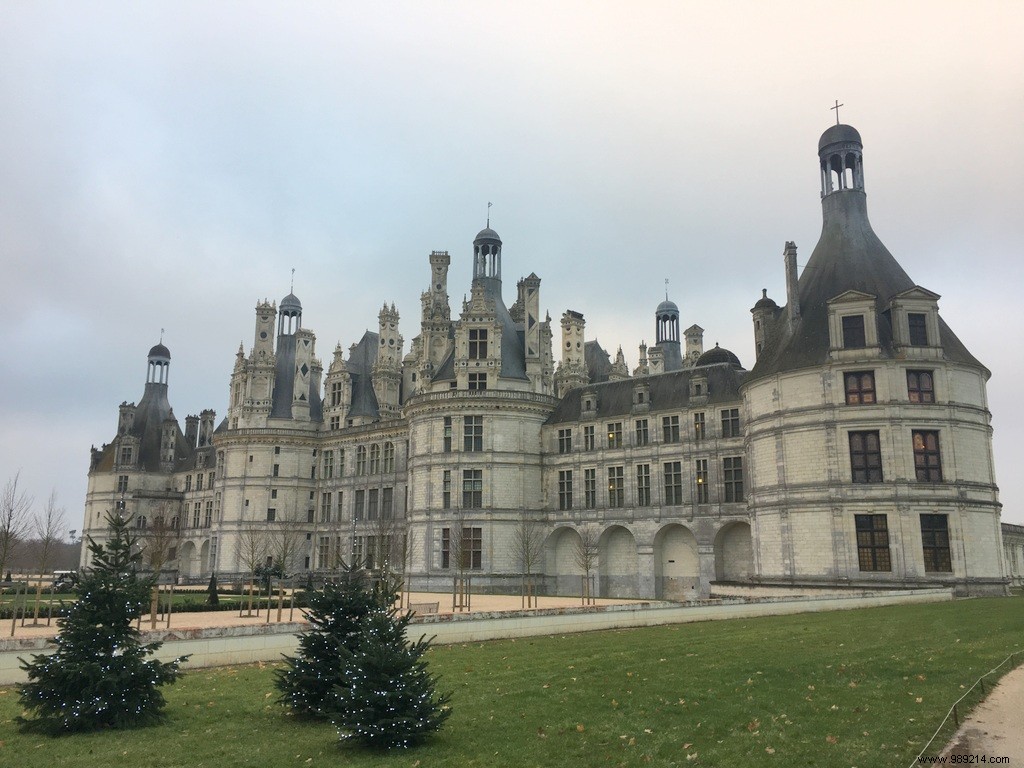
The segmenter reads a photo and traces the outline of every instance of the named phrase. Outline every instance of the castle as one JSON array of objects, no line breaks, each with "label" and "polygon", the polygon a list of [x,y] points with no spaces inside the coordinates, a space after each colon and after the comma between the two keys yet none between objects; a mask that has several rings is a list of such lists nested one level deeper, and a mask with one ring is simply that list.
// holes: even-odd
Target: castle
[{"label": "castle", "polygon": [[819,141],[823,225],[819,241],[799,276],[794,243],[784,248],[785,306],[763,293],[751,311],[756,359],[749,371],[725,348],[704,349],[699,325],[680,331],[680,309],[667,299],[655,309],[655,345],[642,347],[636,370],[585,338],[585,318],[574,310],[561,315],[557,365],[551,317],[542,311],[537,274],[518,280],[514,302],[507,308],[502,289],[502,240],[489,226],[474,238],[471,291],[453,320],[448,291],[450,255],[431,252],[418,332],[406,354],[395,305],[381,308],[378,327],[344,351],[339,343],[324,370],[297,296],[256,304],[254,345],[239,348],[231,374],[227,415],[217,425],[212,409],[186,418],[183,432],[168,401],[169,350],[160,343],[149,352],[146,390],[138,404],[121,404],[116,437],[91,455],[84,532],[101,540],[108,509],[132,515],[142,534],[156,527],[174,532],[167,565],[187,577],[247,572],[260,563],[278,561],[288,572],[325,571],[354,558],[373,566],[400,563],[415,590],[450,590],[454,578],[472,578],[473,589],[515,592],[528,573],[538,592],[679,599],[706,598],[719,583],[851,586],[950,585],[960,594],[1007,593],[986,389],[989,372],[966,348],[938,314],[938,294],[913,282],[874,233],[867,217],[861,137],[853,127],[837,123]]}]

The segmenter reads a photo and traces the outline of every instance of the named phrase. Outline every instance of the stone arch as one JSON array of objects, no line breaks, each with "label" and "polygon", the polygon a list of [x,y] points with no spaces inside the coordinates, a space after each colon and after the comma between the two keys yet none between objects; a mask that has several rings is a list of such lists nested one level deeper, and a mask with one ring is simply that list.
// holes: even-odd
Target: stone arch
[{"label": "stone arch", "polygon": [[714,544],[715,566],[715,576],[717,581],[745,581],[753,574],[753,554],[751,528],[747,522],[736,521],[724,525],[717,533]]},{"label": "stone arch", "polygon": [[601,534],[598,544],[598,562],[599,580],[598,595],[605,597],[635,598],[639,596],[638,559],[636,542],[632,533],[622,525],[612,525]]},{"label": "stone arch", "polygon": [[200,548],[199,561],[199,568],[202,574],[204,575],[212,571],[213,565],[210,561],[210,540],[205,540]]},{"label": "stone arch", "polygon": [[189,577],[198,575],[198,569],[200,566],[198,562],[196,546],[194,542],[190,541],[186,541],[181,546],[178,554],[179,566],[178,568],[180,576]]},{"label": "stone arch", "polygon": [[560,595],[580,595],[582,585],[580,568],[577,562],[577,552],[582,540],[580,535],[575,529],[563,526],[555,529],[545,541],[546,563],[546,572],[554,581],[554,593]]},{"label": "stone arch", "polygon": [[696,599],[700,593],[700,568],[697,542],[694,534],[688,527],[678,524],[669,524],[660,529],[654,538],[655,584],[656,596],[663,599],[674,600]]}]

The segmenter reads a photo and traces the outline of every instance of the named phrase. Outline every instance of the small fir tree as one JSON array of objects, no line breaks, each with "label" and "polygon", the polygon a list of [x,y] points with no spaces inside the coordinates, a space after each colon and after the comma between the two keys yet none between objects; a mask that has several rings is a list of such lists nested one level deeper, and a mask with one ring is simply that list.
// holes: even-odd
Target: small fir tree
[{"label": "small fir tree", "polygon": [[219,600],[218,587],[215,573],[210,575],[211,576],[207,591],[208,595],[207,600],[207,605],[212,606],[219,606]]},{"label": "small fir tree", "polygon": [[18,718],[23,727],[55,734],[111,728],[132,728],[161,721],[165,702],[159,687],[180,677],[179,664],[188,658],[183,656],[169,663],[149,658],[161,643],[142,644],[133,623],[147,604],[153,580],[138,577],[136,570],[142,556],[135,549],[129,521],[108,513],[109,538],[104,545],[88,539],[92,567],[84,572],[75,589],[77,598],[60,621],[56,652],[51,655],[33,655],[31,662],[21,661],[29,681],[18,686],[20,703],[37,717],[29,720]]},{"label": "small fir tree", "polygon": [[335,689],[332,721],[339,731],[341,742],[350,741],[375,749],[407,748],[422,743],[432,733],[438,731],[450,714],[448,705],[450,694],[436,694],[436,679],[428,670],[423,657],[431,642],[422,635],[416,642],[408,643],[405,634],[413,612],[400,613],[390,601],[386,607],[379,605],[362,619],[355,649],[346,654],[342,667],[342,681]]},{"label": "small fir tree", "polygon": [[313,717],[327,717],[323,707],[333,693],[335,686],[342,682],[342,660],[345,650],[354,651],[362,618],[375,608],[380,597],[369,589],[365,573],[361,569],[344,567],[340,583],[326,583],[322,589],[308,592],[306,617],[312,628],[300,635],[298,652],[295,657],[285,656],[285,666],[277,671],[275,684],[280,692],[279,701],[292,709],[295,713]]}]

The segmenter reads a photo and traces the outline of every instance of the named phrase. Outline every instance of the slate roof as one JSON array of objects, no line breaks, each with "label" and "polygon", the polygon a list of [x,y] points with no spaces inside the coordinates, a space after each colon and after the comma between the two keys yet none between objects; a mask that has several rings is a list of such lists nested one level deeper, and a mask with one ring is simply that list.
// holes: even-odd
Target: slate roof
[{"label": "slate roof", "polygon": [[[168,400],[168,385],[149,381],[145,386],[144,393],[136,408],[133,424],[128,434],[138,439],[137,467],[149,471],[160,471],[160,450],[162,425],[169,418],[173,419],[173,413]],[[116,440],[102,449],[102,454],[95,468],[98,471],[110,471],[114,469],[116,444]],[[175,459],[187,458],[192,453],[177,422],[175,421],[176,442],[175,449]]]},{"label": "slate roof", "polygon": [[[879,341],[882,357],[895,357],[889,303],[895,295],[916,285],[873,231],[867,216],[865,192],[855,188],[831,193],[822,198],[823,224],[820,238],[798,281],[800,316],[794,327],[790,328],[788,310],[780,314],[766,345],[750,373],[751,380],[786,371],[819,366],[827,362],[830,345],[827,302],[850,289],[876,296]],[[982,366],[940,317],[940,341],[947,360]]]},{"label": "slate roof", "polygon": [[377,357],[380,334],[367,330],[351,352],[346,365],[351,378],[352,390],[352,403],[347,416],[379,418],[379,405],[372,384],[372,369]]},{"label": "slate roof", "polygon": [[[636,386],[641,383],[647,385],[649,393],[649,410],[653,412],[738,402],[741,401],[740,386],[748,375],[746,371],[738,370],[728,365],[721,364],[654,375],[641,378],[627,379],[574,388],[565,395],[545,423],[550,424],[577,422],[581,420],[581,399],[585,393],[597,393],[596,418],[601,419],[621,416],[625,417],[633,414],[633,393]],[[706,394],[691,402],[689,381],[695,377],[706,379]]]}]

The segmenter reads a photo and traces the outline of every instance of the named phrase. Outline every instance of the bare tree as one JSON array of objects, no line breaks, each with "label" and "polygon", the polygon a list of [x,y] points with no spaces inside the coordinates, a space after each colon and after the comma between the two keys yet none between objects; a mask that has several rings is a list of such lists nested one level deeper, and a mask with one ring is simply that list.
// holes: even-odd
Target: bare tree
[{"label": "bare tree", "polygon": [[470,588],[465,571],[470,567],[472,555],[470,538],[471,532],[467,525],[467,521],[463,509],[459,508],[454,511],[451,524],[448,530],[448,562],[453,574],[453,585],[452,589],[453,603],[453,610],[470,609]]},{"label": "bare tree", "polygon": [[18,489],[20,471],[7,481],[0,495],[0,578],[5,574],[10,560],[30,529],[29,513],[34,499]]},{"label": "bare tree", "polygon": [[521,567],[522,575],[522,607],[527,608],[537,606],[532,576],[540,563],[543,552],[544,535],[540,523],[523,509],[520,519],[514,532],[512,544],[513,552]]},{"label": "bare tree", "polygon": [[368,547],[365,556],[374,569],[380,571],[382,576],[389,574],[399,574],[403,571],[404,563],[404,521],[397,518],[390,514],[381,514],[371,522],[372,547]]},{"label": "bare tree", "polygon": [[579,534],[573,555],[576,565],[582,572],[582,581],[581,600],[583,604],[594,604],[592,585],[591,573],[597,565],[599,554],[599,545],[592,531],[588,529],[579,532]]},{"label": "bare tree", "polygon": [[268,532],[268,553],[285,574],[296,569],[297,558],[305,538],[302,526],[305,521],[305,516],[300,520],[298,515],[293,515],[280,518],[272,524],[271,528]]},{"label": "bare tree", "polygon": [[248,616],[252,613],[256,568],[265,564],[270,550],[269,534],[265,526],[251,520],[244,522],[237,540],[237,561],[249,575],[249,585]]},{"label": "bare tree", "polygon": [[140,536],[140,543],[143,556],[143,561],[154,574],[154,581],[151,594],[150,616],[151,629],[156,627],[157,615],[159,604],[159,577],[163,567],[170,559],[177,547],[181,532],[167,518],[165,505],[161,505],[159,512],[150,525],[145,528]]},{"label": "bare tree", "polygon": [[56,491],[52,490],[42,514],[34,520],[33,527],[37,569],[39,575],[36,591],[34,611],[34,621],[38,622],[43,582],[58,545],[63,537],[65,526],[65,510],[57,505],[57,498]]}]

